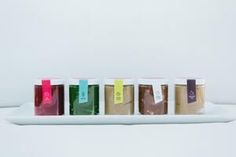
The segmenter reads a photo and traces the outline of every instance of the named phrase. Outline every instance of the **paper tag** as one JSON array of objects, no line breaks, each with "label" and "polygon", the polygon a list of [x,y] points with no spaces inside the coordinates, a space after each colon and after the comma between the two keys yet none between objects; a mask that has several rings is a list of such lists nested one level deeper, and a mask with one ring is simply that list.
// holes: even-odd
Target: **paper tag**
[{"label": "paper tag", "polygon": [[49,80],[42,80],[42,90],[43,104],[50,104],[52,102],[51,87],[51,81]]},{"label": "paper tag", "polygon": [[114,83],[114,103],[117,104],[123,103],[123,80],[115,80]]},{"label": "paper tag", "polygon": [[196,80],[187,80],[187,97],[188,103],[191,103],[196,102]]},{"label": "paper tag", "polygon": [[88,80],[79,80],[79,103],[84,103],[88,102]]},{"label": "paper tag", "polygon": [[153,91],[154,100],[155,104],[160,103],[162,100],[163,102],[163,97],[161,85],[159,85],[156,83],[152,85]]}]

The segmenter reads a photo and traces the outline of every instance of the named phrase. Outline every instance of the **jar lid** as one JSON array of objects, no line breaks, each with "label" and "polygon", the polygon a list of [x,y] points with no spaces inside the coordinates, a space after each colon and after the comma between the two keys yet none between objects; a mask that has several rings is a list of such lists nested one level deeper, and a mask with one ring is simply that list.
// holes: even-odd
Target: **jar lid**
[{"label": "jar lid", "polygon": [[138,80],[138,83],[144,85],[150,85],[155,84],[164,85],[168,85],[168,83],[167,79],[163,78],[142,78]]},{"label": "jar lid", "polygon": [[79,81],[82,80],[88,80],[88,85],[99,85],[99,80],[98,79],[90,78],[73,78],[69,80],[69,85],[79,85]]},{"label": "jar lid", "polygon": [[122,80],[123,81],[123,85],[134,85],[134,80],[133,79],[125,78],[108,78],[110,79],[105,79],[105,80],[104,84],[107,85],[114,85],[114,81],[117,80]]},{"label": "jar lid", "polygon": [[196,85],[204,85],[205,84],[205,80],[201,78],[178,78],[175,80],[175,84],[180,85],[187,85],[187,80],[196,80]]},{"label": "jar lid", "polygon": [[50,80],[51,85],[63,85],[64,84],[64,80],[59,78],[43,78],[39,79],[36,79],[34,83],[34,85],[42,85],[42,80]]}]

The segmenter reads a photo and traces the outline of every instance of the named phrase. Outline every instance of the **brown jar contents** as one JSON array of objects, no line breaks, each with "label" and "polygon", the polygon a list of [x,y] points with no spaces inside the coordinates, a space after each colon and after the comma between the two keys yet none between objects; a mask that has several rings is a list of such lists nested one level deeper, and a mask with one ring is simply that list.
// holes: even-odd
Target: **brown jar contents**
[{"label": "brown jar contents", "polygon": [[152,85],[141,85],[140,83],[139,88],[139,111],[141,114],[150,115],[154,115],[167,114],[168,108],[168,85],[162,85],[161,87],[163,98],[164,99],[160,102],[155,104],[153,92],[153,88]]},{"label": "brown jar contents", "polygon": [[203,112],[205,101],[205,89],[204,85],[196,85],[196,101],[191,103],[188,103],[187,96],[187,85],[176,85],[175,88],[175,113],[178,114],[200,114]]},{"label": "brown jar contents", "polygon": [[134,114],[134,85],[124,85],[123,88],[123,103],[117,104],[114,103],[114,85],[105,85],[105,114],[110,115],[129,115]]}]

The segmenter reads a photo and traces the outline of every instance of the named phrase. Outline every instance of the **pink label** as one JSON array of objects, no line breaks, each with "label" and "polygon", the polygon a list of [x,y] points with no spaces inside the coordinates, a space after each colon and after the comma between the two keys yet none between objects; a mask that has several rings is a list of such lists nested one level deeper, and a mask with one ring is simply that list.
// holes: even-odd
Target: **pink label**
[{"label": "pink label", "polygon": [[45,104],[50,104],[52,102],[51,89],[51,84],[50,80],[42,80],[42,88],[43,102]]}]

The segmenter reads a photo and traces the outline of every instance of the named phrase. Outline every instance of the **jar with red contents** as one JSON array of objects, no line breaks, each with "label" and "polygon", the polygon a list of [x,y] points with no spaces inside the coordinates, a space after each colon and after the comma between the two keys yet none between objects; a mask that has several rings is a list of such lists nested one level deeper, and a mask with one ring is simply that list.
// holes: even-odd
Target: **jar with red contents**
[{"label": "jar with red contents", "polygon": [[64,81],[61,79],[39,79],[35,81],[34,86],[34,107],[35,115],[63,115],[64,113]]}]

